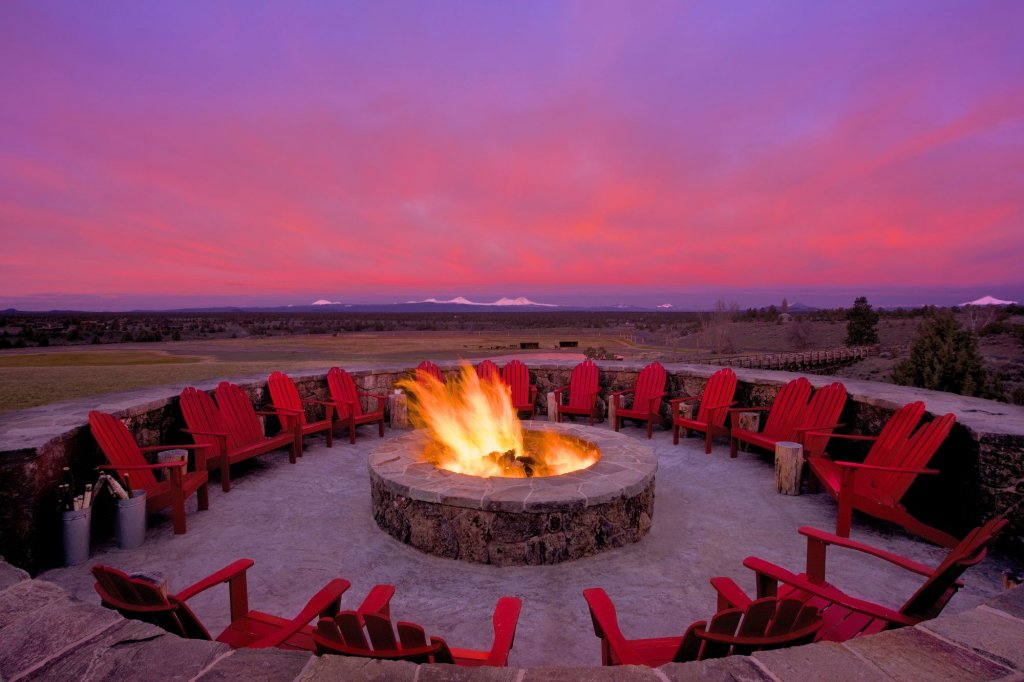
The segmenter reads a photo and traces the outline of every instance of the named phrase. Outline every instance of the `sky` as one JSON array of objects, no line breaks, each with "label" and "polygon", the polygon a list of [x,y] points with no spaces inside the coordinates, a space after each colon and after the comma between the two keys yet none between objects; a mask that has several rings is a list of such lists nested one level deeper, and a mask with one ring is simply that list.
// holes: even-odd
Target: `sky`
[{"label": "sky", "polygon": [[849,305],[858,294],[888,304],[953,304],[986,295],[1024,301],[1024,1],[819,0],[417,2],[91,1],[9,0],[0,4],[0,308],[109,310],[207,305],[274,305],[325,300],[360,303],[463,297],[478,300],[523,296],[540,302],[665,304],[722,298],[757,306],[787,298],[811,305]]}]

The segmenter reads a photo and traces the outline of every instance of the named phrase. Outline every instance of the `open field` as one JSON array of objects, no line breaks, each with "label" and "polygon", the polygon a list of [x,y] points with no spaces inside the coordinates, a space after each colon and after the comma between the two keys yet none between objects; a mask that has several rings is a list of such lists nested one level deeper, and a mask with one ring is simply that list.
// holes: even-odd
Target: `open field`
[{"label": "open field", "polygon": [[[564,355],[575,360],[588,349],[604,349],[604,357],[646,361],[695,362],[713,357],[714,346],[708,333],[697,333],[687,324],[623,324],[599,328],[572,327],[423,331],[413,330],[352,332],[113,344],[38,347],[0,350],[0,413],[63,400],[154,385],[189,383],[226,377],[265,375],[276,369],[291,372],[324,370],[335,365],[351,368],[392,363],[415,364],[424,359],[447,360],[526,354]],[[726,321],[718,331],[722,355],[789,352],[795,350],[790,323],[782,324],[761,320]],[[883,318],[878,326],[881,346],[898,350],[892,357],[874,357],[836,372],[841,376],[885,381],[912,340],[921,318]],[[981,350],[991,368],[1002,372],[1009,386],[1024,385],[1024,350],[1016,335],[1005,333],[981,337]],[[846,323],[836,320],[807,320],[810,349],[841,348],[846,332]],[[578,347],[559,349],[559,341],[576,341]],[[520,350],[520,343],[537,343],[537,350]]]}]

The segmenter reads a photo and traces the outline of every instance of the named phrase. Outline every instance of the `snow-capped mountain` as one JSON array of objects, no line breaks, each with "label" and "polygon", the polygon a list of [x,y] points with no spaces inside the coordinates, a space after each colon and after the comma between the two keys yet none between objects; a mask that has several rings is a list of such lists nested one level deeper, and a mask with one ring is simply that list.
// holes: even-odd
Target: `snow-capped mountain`
[{"label": "snow-capped mountain", "polygon": [[991,296],[984,296],[980,298],[970,302],[959,304],[962,306],[976,306],[999,305],[1016,305],[1017,301],[1010,301],[998,299]]},{"label": "snow-capped mountain", "polygon": [[559,307],[555,304],[539,303],[530,300],[524,297],[510,298],[505,297],[493,302],[475,302],[461,296],[447,300],[440,300],[435,298],[431,298],[421,301],[409,301],[409,303],[423,303],[446,304],[468,305],[475,306],[526,306]]}]

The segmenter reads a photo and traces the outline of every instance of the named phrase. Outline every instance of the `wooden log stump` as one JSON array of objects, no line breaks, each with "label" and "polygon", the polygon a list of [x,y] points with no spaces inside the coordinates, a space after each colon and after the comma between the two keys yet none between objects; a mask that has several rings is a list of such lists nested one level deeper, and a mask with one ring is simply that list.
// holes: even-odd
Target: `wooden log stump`
[{"label": "wooden log stump", "polygon": [[391,428],[406,429],[410,427],[408,416],[408,397],[403,393],[398,390],[388,396],[390,419],[390,424]]},{"label": "wooden log stump", "polygon": [[776,444],[775,453],[775,467],[777,492],[786,495],[801,495],[801,476],[804,459],[802,445],[794,442],[781,441]]},{"label": "wooden log stump", "polygon": [[557,395],[553,392],[549,392],[547,395],[547,420],[553,422],[558,422],[558,408]]},{"label": "wooden log stump", "polygon": [[[737,428],[743,430],[755,433],[759,432],[761,412],[753,411],[747,411],[738,413],[737,422]],[[741,441],[738,448],[745,453],[748,449],[748,443]]]},{"label": "wooden log stump", "polygon": [[607,402],[607,422],[614,429],[616,425],[616,414],[615,399],[613,396],[609,396]]}]

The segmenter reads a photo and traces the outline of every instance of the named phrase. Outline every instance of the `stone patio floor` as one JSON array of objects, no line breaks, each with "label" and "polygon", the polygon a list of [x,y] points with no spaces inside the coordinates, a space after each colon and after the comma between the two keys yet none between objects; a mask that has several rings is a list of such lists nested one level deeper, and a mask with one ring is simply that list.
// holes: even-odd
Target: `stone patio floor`
[{"label": "stone patio floor", "polygon": [[[91,560],[78,566],[48,570],[37,577],[60,584],[72,597],[98,604],[88,566],[98,562],[129,571],[162,572],[174,592],[243,556],[256,560],[249,572],[250,606],[289,618],[330,578],[340,576],[353,582],[342,608],[354,608],[375,582],[397,585],[391,611],[396,620],[412,620],[459,647],[490,648],[492,611],[500,595],[516,595],[524,601],[510,666],[599,666],[599,648],[581,592],[586,587],[604,587],[618,607],[620,624],[627,637],[671,635],[715,612],[716,598],[708,580],[726,574],[753,592],[753,574],[741,565],[745,556],[756,555],[796,571],[803,568],[806,540],[796,532],[800,525],[834,529],[836,505],[826,493],[791,497],[776,494],[771,456],[746,453],[731,461],[726,443],[718,441],[711,456],[704,455],[702,439],[693,438],[673,447],[670,431],[656,430],[652,442],[659,461],[652,531],[641,542],[583,559],[552,566],[498,567],[460,562],[423,554],[379,531],[371,516],[367,456],[380,442],[372,428],[362,427],[356,446],[339,437],[329,450],[322,439],[307,439],[306,454],[292,466],[283,450],[233,468],[233,491],[222,494],[216,475],[210,482],[210,511],[196,512],[194,496],[189,503],[187,535],[174,536],[168,516],[152,518],[144,545],[134,550],[118,550],[112,539],[94,543]],[[829,580],[855,594],[896,608],[921,585],[921,578],[855,553],[834,549],[829,556]],[[934,566],[946,552],[868,517],[855,516],[853,538]],[[1015,564],[995,554],[965,574],[965,586],[945,610],[946,614],[967,610],[1002,592],[1001,573]],[[189,602],[214,636],[229,622],[226,586],[199,596]],[[645,430],[626,426],[622,432],[642,441]],[[404,432],[387,430],[387,438]]]}]

